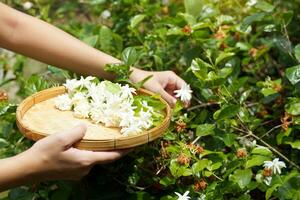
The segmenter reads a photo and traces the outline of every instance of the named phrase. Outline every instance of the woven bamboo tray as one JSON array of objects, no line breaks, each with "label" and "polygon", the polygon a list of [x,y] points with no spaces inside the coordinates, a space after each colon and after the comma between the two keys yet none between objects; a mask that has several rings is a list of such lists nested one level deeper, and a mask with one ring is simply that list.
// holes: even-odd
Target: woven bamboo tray
[{"label": "woven bamboo tray", "polygon": [[[27,98],[19,105],[16,113],[17,125],[20,131],[29,139],[36,141],[45,137],[51,134],[59,132],[72,127],[81,122],[85,123],[87,126],[87,130],[86,134],[82,140],[75,144],[76,148],[95,151],[109,150],[124,149],[142,145],[154,140],[162,135],[169,125],[171,116],[171,110],[166,101],[160,98],[160,99],[166,106],[165,111],[165,117],[159,126],[153,128],[138,135],[128,136],[122,136],[119,128],[109,128],[99,124],[93,124],[89,119],[79,119],[74,117],[71,111],[60,111],[54,107],[54,97],[63,94],[67,92],[65,86],[47,89],[39,92]],[[144,89],[140,89],[137,93],[145,95],[151,95],[154,94]]]}]

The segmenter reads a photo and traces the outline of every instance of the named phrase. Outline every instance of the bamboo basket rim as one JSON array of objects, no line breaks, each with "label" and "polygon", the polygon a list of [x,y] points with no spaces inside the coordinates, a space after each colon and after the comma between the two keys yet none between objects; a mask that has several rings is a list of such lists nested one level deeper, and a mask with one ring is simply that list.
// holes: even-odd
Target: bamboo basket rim
[{"label": "bamboo basket rim", "polygon": [[[74,145],[79,149],[96,150],[111,150],[129,148],[141,145],[149,142],[161,136],[165,131],[168,127],[171,117],[171,109],[168,103],[163,99],[159,96],[159,100],[166,106],[164,110],[165,112],[165,117],[159,126],[154,127],[141,133],[142,134],[127,136],[115,137],[112,139],[83,139]],[[21,133],[30,139],[36,141],[45,137],[51,135],[40,131],[34,130],[25,125],[22,119],[29,109],[35,105],[39,103],[55,97],[66,92],[65,86],[59,86],[46,89],[38,92],[24,99],[19,105],[16,112],[16,119],[17,125]],[[148,95],[154,95],[154,93],[149,91],[145,89],[139,89],[137,93]],[[135,143],[124,145],[117,145],[117,143],[129,141],[136,141],[141,140],[135,144]],[[147,139],[141,139],[146,136]],[[47,98],[40,98],[44,96]],[[151,135],[153,132],[154,136]]]}]

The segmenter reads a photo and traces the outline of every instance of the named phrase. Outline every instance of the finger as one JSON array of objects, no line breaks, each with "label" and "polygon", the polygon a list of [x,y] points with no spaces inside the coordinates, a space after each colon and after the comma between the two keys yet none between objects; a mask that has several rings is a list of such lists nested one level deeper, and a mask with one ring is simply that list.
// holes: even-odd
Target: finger
[{"label": "finger", "polygon": [[88,155],[91,159],[93,164],[104,164],[112,162],[119,159],[123,156],[129,153],[133,149],[128,149],[124,150],[114,151],[110,151],[104,152],[106,151],[100,152],[93,152],[91,151],[87,152]]},{"label": "finger", "polygon": [[176,78],[175,76],[176,81],[175,79],[176,85],[176,89],[180,89],[185,85],[187,84],[184,80],[175,74]]},{"label": "finger", "polygon": [[162,98],[168,102],[172,107],[175,106],[177,100],[176,99],[176,98],[171,95],[166,91],[162,88],[159,92],[159,93],[162,97]]},{"label": "finger", "polygon": [[82,124],[80,124],[68,130],[66,130],[62,132],[51,135],[50,137],[53,137],[53,141],[54,140],[59,144],[60,144],[65,147],[69,147],[83,138],[85,134],[87,127],[86,129],[86,125]]}]

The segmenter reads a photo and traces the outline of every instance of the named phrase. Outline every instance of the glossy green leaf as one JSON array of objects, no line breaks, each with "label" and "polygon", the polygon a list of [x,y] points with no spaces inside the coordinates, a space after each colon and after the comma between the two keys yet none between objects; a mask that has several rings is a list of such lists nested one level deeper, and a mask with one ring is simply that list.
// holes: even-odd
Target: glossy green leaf
[{"label": "glossy green leaf", "polygon": [[217,65],[222,61],[227,58],[231,57],[235,55],[235,53],[229,52],[221,52],[219,56],[216,58],[215,65]]},{"label": "glossy green leaf", "polygon": [[125,65],[131,66],[136,63],[139,57],[137,52],[135,48],[133,47],[127,47],[122,53],[122,60],[127,64]]},{"label": "glossy green leaf", "polygon": [[234,182],[238,184],[241,189],[244,189],[250,182],[252,177],[252,173],[251,169],[247,169],[243,170],[241,169],[237,169],[237,171],[236,169],[232,175],[230,175],[229,179]]},{"label": "glossy green leaf", "polygon": [[284,142],[287,144],[291,145],[291,147],[295,149],[299,149],[300,151],[300,140],[295,140],[297,141],[289,142]]},{"label": "glossy green leaf", "polygon": [[146,16],[147,15],[142,14],[138,14],[140,15],[137,15],[132,18],[131,18],[130,22],[130,26],[131,28],[135,28],[138,24],[142,22]]},{"label": "glossy green leaf", "polygon": [[265,161],[271,160],[270,159],[270,157],[266,156],[258,155],[254,155],[252,156],[247,160],[246,164],[246,168],[250,168],[254,166],[261,166],[264,162]]},{"label": "glossy green leaf", "polygon": [[287,69],[286,68],[286,72],[285,74],[289,81],[294,85],[300,81],[300,65],[296,65],[298,66],[291,67]]},{"label": "glossy green leaf", "polygon": [[98,41],[99,37],[98,35],[94,35],[94,36],[87,37],[83,39],[84,42],[93,47],[95,47]]},{"label": "glossy green leaf", "polygon": [[218,120],[230,119],[231,118],[235,117],[238,113],[240,109],[240,106],[238,105],[227,105],[225,106],[224,106],[218,111],[214,114],[214,118]]},{"label": "glossy green leaf", "polygon": [[267,1],[258,1],[256,5],[254,6],[257,8],[263,11],[268,12],[272,12],[274,10],[275,6],[271,4],[266,2]]},{"label": "glossy green leaf", "polygon": [[213,124],[200,124],[202,125],[198,125],[196,131],[196,135],[201,137],[213,134],[214,133],[215,125]]},{"label": "glossy green leaf", "polygon": [[213,162],[207,159],[203,159],[201,160],[200,160],[192,165],[192,170],[193,174],[196,174],[200,172],[209,166],[209,165]]},{"label": "glossy green leaf", "polygon": [[300,44],[296,45],[294,50],[295,52],[295,56],[299,63],[300,63]]}]

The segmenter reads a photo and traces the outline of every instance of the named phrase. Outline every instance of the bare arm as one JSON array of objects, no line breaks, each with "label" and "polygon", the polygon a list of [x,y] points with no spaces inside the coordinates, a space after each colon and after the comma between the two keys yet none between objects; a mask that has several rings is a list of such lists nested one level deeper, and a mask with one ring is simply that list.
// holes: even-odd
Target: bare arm
[{"label": "bare arm", "polygon": [[82,139],[85,134],[86,126],[80,125],[68,130],[51,135],[37,142],[28,150],[16,156],[9,158],[0,160],[0,192],[13,187],[25,184],[48,180],[78,180],[88,173],[93,165],[98,164],[103,164],[111,162],[118,159],[129,151],[128,150],[116,151],[96,152],[81,150],[72,147],[73,144]]},{"label": "bare arm", "polygon": [[81,74],[99,76],[108,79],[112,79],[114,75],[104,72],[104,66],[108,63],[117,63],[121,61],[91,47],[65,32],[43,21],[13,9],[1,3],[0,4],[0,46],[13,51],[52,65],[61,67]]}]

